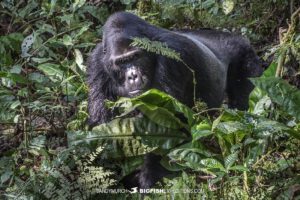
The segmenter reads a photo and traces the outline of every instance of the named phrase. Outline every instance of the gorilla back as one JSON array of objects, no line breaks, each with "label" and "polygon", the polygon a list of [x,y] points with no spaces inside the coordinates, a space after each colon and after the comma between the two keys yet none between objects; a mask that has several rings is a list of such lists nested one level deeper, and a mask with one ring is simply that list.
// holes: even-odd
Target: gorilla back
[{"label": "gorilla back", "polygon": [[[135,96],[151,88],[159,89],[171,95],[188,106],[193,106],[193,79],[191,71],[181,62],[131,46],[132,38],[137,37],[141,38],[145,37],[153,41],[159,41],[165,43],[170,48],[179,53],[183,62],[195,71],[196,85],[196,99],[201,99],[211,108],[220,106],[227,92],[229,107],[244,110],[248,108],[248,98],[253,86],[248,78],[261,75],[262,71],[261,63],[250,44],[245,38],[230,33],[207,29],[178,31],[171,31],[151,25],[133,14],[122,12],[118,12],[109,17],[103,29],[103,42],[98,44],[89,58],[88,74],[89,96],[89,124],[92,126],[106,122],[114,116],[107,110],[104,104],[104,99],[115,100],[119,97],[130,97]],[[156,156],[147,157],[146,161],[139,171],[134,174],[135,179],[131,179],[131,186],[137,186],[143,188],[151,187],[164,173],[163,169],[149,165],[159,161]]]}]

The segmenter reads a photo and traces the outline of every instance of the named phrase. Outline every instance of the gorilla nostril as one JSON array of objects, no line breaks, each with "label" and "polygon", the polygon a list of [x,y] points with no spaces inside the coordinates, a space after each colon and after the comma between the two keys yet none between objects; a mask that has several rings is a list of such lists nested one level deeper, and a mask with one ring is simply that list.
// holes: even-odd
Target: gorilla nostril
[{"label": "gorilla nostril", "polygon": [[138,74],[134,72],[131,72],[128,76],[128,80],[133,81],[137,81],[138,77]]},{"label": "gorilla nostril", "polygon": [[138,75],[137,77],[137,74],[133,73],[132,75],[132,79],[135,79],[133,80],[137,79]]}]

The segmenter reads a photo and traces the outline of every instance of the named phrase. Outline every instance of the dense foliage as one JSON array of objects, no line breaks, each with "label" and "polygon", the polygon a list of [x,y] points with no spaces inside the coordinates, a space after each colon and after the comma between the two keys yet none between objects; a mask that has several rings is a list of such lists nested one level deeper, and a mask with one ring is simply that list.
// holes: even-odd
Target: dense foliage
[{"label": "dense foliage", "polygon": [[[300,192],[300,63],[300,15],[299,2],[292,0],[241,1],[227,0],[220,1],[216,0],[116,0],[112,1],[100,0],[51,1],[41,0],[2,0],[0,4],[0,170],[0,196],[5,199],[103,199],[107,197],[118,199],[138,199],[140,195],[127,193],[109,194],[102,191],[108,188],[122,188],[118,181],[138,166],[143,160],[143,155],[148,152],[155,152],[163,157],[161,164],[170,170],[176,172],[177,176],[165,178],[163,184],[159,183],[156,187],[171,191],[170,193],[151,194],[144,198],[151,199],[298,199]],[[260,78],[251,79],[256,87],[249,100],[250,108],[247,112],[228,109],[225,102],[222,108],[216,109],[213,116],[208,114],[211,110],[207,109],[205,104],[197,100],[194,108],[188,108],[169,95],[157,90],[151,90],[135,98],[121,98],[116,102],[107,102],[108,106],[119,111],[119,116],[110,122],[96,127],[89,132],[86,124],[87,114],[87,95],[88,89],[85,82],[86,58],[95,44],[101,40],[103,24],[109,15],[118,10],[126,10],[135,13],[153,24],[167,28],[189,28],[210,27],[239,33],[248,37],[256,47],[259,54],[268,64],[268,68]],[[180,61],[180,57],[175,51],[160,43],[142,38],[135,38],[133,45]],[[136,117],[131,113],[136,109],[143,113],[143,117]]]}]

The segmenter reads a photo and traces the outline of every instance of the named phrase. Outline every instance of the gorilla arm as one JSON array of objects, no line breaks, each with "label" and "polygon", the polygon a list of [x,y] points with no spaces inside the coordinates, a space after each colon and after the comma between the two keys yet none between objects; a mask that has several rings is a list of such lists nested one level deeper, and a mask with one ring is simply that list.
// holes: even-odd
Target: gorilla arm
[{"label": "gorilla arm", "polygon": [[103,60],[104,53],[103,52],[103,46],[100,42],[93,51],[88,61],[89,66],[87,71],[89,91],[88,106],[89,119],[88,122],[91,127],[106,122],[111,118],[112,114],[105,106],[105,100],[107,99],[112,100],[113,98],[112,88],[111,81],[108,75],[105,70]]}]

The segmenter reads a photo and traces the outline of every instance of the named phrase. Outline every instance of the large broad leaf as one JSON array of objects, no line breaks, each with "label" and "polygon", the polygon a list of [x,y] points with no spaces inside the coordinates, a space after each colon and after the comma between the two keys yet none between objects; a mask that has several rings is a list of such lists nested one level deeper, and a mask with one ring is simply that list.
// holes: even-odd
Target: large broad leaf
[{"label": "large broad leaf", "polygon": [[258,118],[257,120],[256,118],[256,123],[254,127],[253,128],[253,132],[260,138],[266,138],[273,134],[285,132],[298,139],[300,139],[300,133],[282,123],[264,118]]},{"label": "large broad leaf", "polygon": [[[257,104],[260,103],[261,99],[265,97],[266,96],[266,92],[262,90],[258,87],[255,87],[251,93],[250,92],[249,101],[249,110],[254,112],[257,113]],[[263,73],[261,77],[265,77],[263,78],[270,77],[275,77],[277,66],[277,64],[275,63],[271,63],[271,64]],[[262,111],[261,109],[260,111]]]},{"label": "large broad leaf", "polygon": [[91,132],[68,132],[68,139],[70,146],[90,143],[88,144],[97,146],[101,145],[106,144],[106,151],[108,153],[103,155],[111,158],[125,157],[129,157],[133,156],[142,155],[155,149],[157,153],[164,153],[164,151],[172,148],[188,139],[188,138],[185,134],[178,130],[166,128],[167,127],[160,126],[145,118],[127,118],[123,119],[116,119],[106,124],[103,124],[94,128]]},{"label": "large broad leaf", "polygon": [[252,78],[251,80],[253,84],[266,92],[273,102],[275,102],[281,106],[285,111],[299,120],[300,120],[300,90],[284,81],[283,79],[274,77],[268,77],[266,78]]},{"label": "large broad leaf", "polygon": [[[107,104],[111,107],[118,107],[123,116],[136,109],[140,110],[147,117],[154,122],[162,126],[175,129],[184,128],[188,130],[193,125],[195,121],[193,115],[194,117],[194,112],[188,107],[184,105],[174,98],[156,89],[152,89],[134,98],[121,98],[116,102],[110,102]],[[184,123],[178,115],[182,114],[187,120],[188,125]]]},{"label": "large broad leaf", "polygon": [[[195,170],[206,171],[206,173],[209,167],[205,165],[201,165],[202,160],[209,158],[215,157],[216,155],[207,150],[205,146],[198,142],[191,142],[182,145],[171,151],[168,155],[168,156],[171,160],[170,164],[167,165],[167,163],[163,163],[165,167],[171,170],[175,169],[174,168],[174,163],[182,167],[189,168]],[[177,166],[175,167],[179,170],[181,169]]]},{"label": "large broad leaf", "polygon": [[182,128],[186,128],[188,131],[188,126],[181,122],[180,119],[175,116],[174,113],[173,113],[166,109],[158,106],[149,104],[144,102],[139,102],[141,103],[135,104],[135,107],[138,109],[145,115],[150,119],[160,125],[163,126],[170,128],[178,129]]},{"label": "large broad leaf", "polygon": [[[156,89],[152,89],[137,97],[137,98],[144,102],[153,103],[155,103],[155,105],[163,107],[174,113],[177,112],[181,113],[185,116],[188,121],[188,125],[192,125],[194,121],[194,117],[193,117],[195,113],[187,106],[186,106],[171,96],[167,94]],[[159,102],[157,105],[156,102]]]}]

